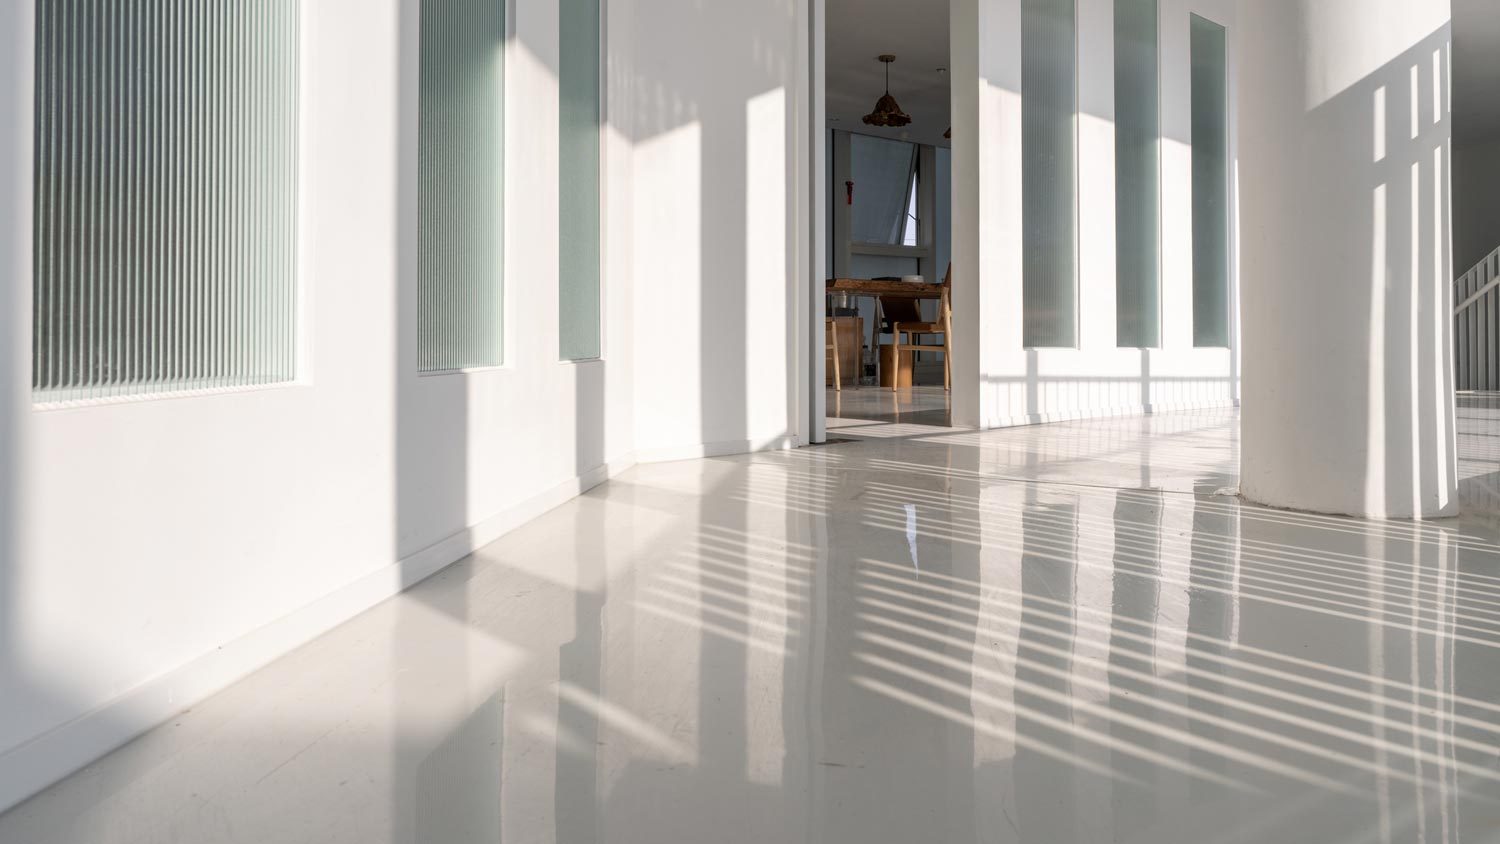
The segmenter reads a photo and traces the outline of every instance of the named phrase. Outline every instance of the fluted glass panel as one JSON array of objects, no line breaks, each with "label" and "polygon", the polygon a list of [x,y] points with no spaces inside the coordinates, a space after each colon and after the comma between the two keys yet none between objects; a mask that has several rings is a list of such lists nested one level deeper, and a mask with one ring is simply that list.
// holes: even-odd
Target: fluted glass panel
[{"label": "fluted glass panel", "polygon": [[36,0],[33,385],[36,400],[49,402],[275,383],[295,379],[299,0]]},{"label": "fluted glass panel", "polygon": [[1226,33],[1224,27],[1194,14],[1191,18],[1191,119],[1193,206],[1193,301],[1195,347],[1225,347],[1229,346],[1229,320],[1228,129]]},{"label": "fluted glass panel", "polygon": [[502,363],[503,138],[502,134],[504,7],[502,0],[420,0],[420,230],[421,252],[419,369],[429,372],[498,365]]},{"label": "fluted glass panel", "polygon": [[1076,204],[1076,13],[1074,0],[1022,0],[1023,262],[1023,341],[1026,347],[1072,347],[1076,345],[1077,267]]},{"label": "fluted glass panel", "polygon": [[1158,0],[1115,0],[1115,99],[1117,291],[1117,345],[1123,347],[1155,347],[1159,345],[1160,212],[1159,199],[1159,85]]},{"label": "fluted glass panel", "polygon": [[560,223],[560,352],[563,360],[597,359],[601,354],[600,239],[601,10],[599,0],[560,0]]}]

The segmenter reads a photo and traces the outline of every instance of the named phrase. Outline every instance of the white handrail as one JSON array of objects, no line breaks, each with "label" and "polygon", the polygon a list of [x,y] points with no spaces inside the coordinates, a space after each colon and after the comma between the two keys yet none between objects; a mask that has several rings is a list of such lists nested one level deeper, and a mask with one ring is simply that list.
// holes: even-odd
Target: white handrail
[{"label": "white handrail", "polygon": [[1500,285],[1500,272],[1497,267],[1500,262],[1500,247],[1455,281],[1455,298],[1461,295],[1465,282],[1482,277],[1487,269],[1492,277],[1480,288],[1467,296],[1454,310],[1455,317],[1479,301],[1485,294]]},{"label": "white handrail", "polygon": [[1453,282],[1453,300],[1459,303],[1454,309],[1453,337],[1455,386],[1460,390],[1500,390],[1500,248],[1496,250]]}]

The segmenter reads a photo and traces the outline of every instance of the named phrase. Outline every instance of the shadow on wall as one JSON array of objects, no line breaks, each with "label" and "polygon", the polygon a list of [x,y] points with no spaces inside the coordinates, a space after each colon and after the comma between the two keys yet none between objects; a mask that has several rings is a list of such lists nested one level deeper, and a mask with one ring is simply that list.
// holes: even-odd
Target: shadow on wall
[{"label": "shadow on wall", "polygon": [[[0,700],[24,708],[46,706],[49,688],[37,682],[21,655],[22,619],[17,597],[22,563],[22,439],[26,418],[31,413],[29,359],[31,266],[29,261],[31,226],[30,189],[24,182],[31,172],[30,138],[9,130],[0,133]],[[0,4],[0,112],[15,115],[30,107],[31,94],[21,82],[31,77],[27,65],[33,54],[21,33],[30,33],[31,3]],[[16,797],[4,756],[13,737],[0,730],[0,809]]]},{"label": "shadow on wall", "polygon": [[[785,246],[792,194],[786,187],[791,143],[788,89],[795,61],[785,50],[795,42],[794,4],[781,0],[774,9],[649,3],[641,33],[672,33],[673,45],[696,44],[685,59],[683,49],[643,50],[652,66],[611,69],[626,76],[634,109],[650,118],[633,143],[678,152],[656,142],[693,124],[695,144],[686,157],[656,156],[642,175],[657,202],[684,209],[687,227],[654,226],[642,263],[660,260],[667,280],[640,313],[663,307],[650,321],[652,379],[641,404],[699,423],[688,442],[741,442],[762,432],[785,432],[786,356],[792,330],[786,310],[790,257]],[[504,683],[491,685],[493,640],[475,620],[470,591],[478,568],[470,558],[441,572],[428,584],[372,611],[397,615],[388,655],[391,680],[379,699],[401,725],[421,724],[390,737],[389,806],[392,842],[491,840],[501,821],[494,789],[447,789],[454,782],[497,784],[515,695]],[[393,295],[396,347],[391,366],[395,482],[390,542],[392,559],[408,560],[426,549],[410,545],[427,537],[463,534],[470,517],[470,375],[421,378],[416,373],[419,310],[417,25],[420,0],[400,0],[391,7],[396,23],[398,78],[395,220],[389,233],[399,274]],[[18,367],[25,355],[10,356],[19,370],[0,372],[0,580],[0,689],[6,701],[44,707],[48,690],[16,666],[17,614],[11,606],[17,536],[17,422],[30,408],[29,378]],[[600,612],[604,601],[604,551],[596,541],[577,550],[574,640],[553,645],[564,681],[587,697],[602,687]],[[598,466],[604,453],[605,363],[573,366],[577,406],[599,409],[576,419],[574,446],[578,466]],[[15,301],[24,295],[7,270],[0,292],[0,341],[21,341],[30,312]],[[593,780],[597,762],[560,756],[556,788],[574,793]],[[157,744],[145,741],[115,762],[116,777],[141,770]],[[588,735],[590,715],[559,705],[555,723],[569,734]],[[555,42],[522,45],[553,77],[557,75]],[[586,814],[558,820],[560,838],[587,841]],[[434,690],[457,687],[475,694],[461,707],[441,708]],[[105,835],[107,811],[82,818],[69,833]],[[727,25],[745,35],[729,42],[747,53],[725,62],[718,33]],[[384,91],[375,86],[348,93],[363,106],[384,109]],[[30,169],[9,166],[11,135],[0,139],[1,179]],[[9,208],[0,207],[0,238],[30,228],[9,225]],[[701,336],[684,338],[679,327],[702,319]],[[579,525],[578,536],[599,536],[598,524]],[[702,80],[704,68],[721,68],[723,78]],[[511,1],[507,36],[518,44]],[[0,259],[26,254],[23,248],[0,249]],[[30,93],[6,90],[0,100],[23,99]],[[25,4],[5,5],[0,22],[8,18]],[[297,732],[290,729],[267,737],[289,741]],[[547,36],[547,27],[534,23],[525,32]],[[16,188],[0,194],[8,199],[30,193]],[[482,471],[504,475],[506,466],[485,466]],[[7,72],[3,80],[29,78],[29,73]],[[743,518],[724,517],[737,534]],[[725,747],[726,771],[736,757]],[[29,24],[2,30],[30,33]],[[493,742],[496,752],[472,752]],[[598,799],[578,797],[579,808]],[[696,28],[702,37],[680,39]]]},{"label": "shadow on wall", "polygon": [[[30,277],[24,264],[25,244],[21,242],[24,229],[20,222],[30,216],[19,200],[26,193],[13,179],[22,170],[13,163],[20,157],[18,132],[5,132],[0,139],[0,203],[0,258],[0,343],[5,345],[0,350],[0,700],[25,700],[29,695],[22,693],[25,666],[20,661],[18,615],[15,596],[20,564],[20,440],[23,415],[29,413],[29,385],[26,381],[22,338],[29,338],[29,308],[22,307],[23,279]],[[21,4],[10,4],[0,12],[0,32],[15,32],[23,28],[16,20]],[[22,99],[18,84],[0,88],[0,109],[9,114],[15,113],[11,106]],[[18,69],[0,68],[0,85],[23,77]],[[0,50],[18,64],[26,51]]]},{"label": "shadow on wall", "polygon": [[[1451,26],[1445,26],[1311,113],[1314,119],[1332,126],[1371,126],[1370,147],[1364,151],[1366,182],[1349,186],[1349,195],[1323,194],[1331,206],[1309,210],[1314,220],[1324,211],[1370,220],[1369,235],[1351,255],[1371,255],[1369,277],[1386,281],[1366,287],[1368,300],[1347,302],[1351,314],[1366,314],[1369,359],[1367,435],[1371,456],[1365,483],[1368,498],[1377,495],[1389,512],[1401,496],[1412,494],[1396,463],[1413,452],[1417,461],[1438,460],[1448,464],[1447,477],[1453,478],[1452,357],[1452,279],[1451,162],[1448,154],[1451,123],[1450,100]],[[1414,408],[1403,390],[1384,390],[1382,384],[1408,384],[1420,379],[1422,386]],[[1413,290],[1409,298],[1391,292]],[[1436,491],[1421,489],[1424,499]]]},{"label": "shadow on wall", "polygon": [[[428,841],[500,841],[499,793],[505,706],[504,687],[479,695],[470,712],[448,710],[437,690],[458,690],[460,695],[472,689],[469,584],[474,562],[471,557],[443,568],[422,586],[397,596],[389,665],[391,718],[399,727],[390,733],[390,838],[391,844]],[[435,554],[451,559],[452,552],[438,549],[470,534],[470,390],[476,377],[465,371],[425,376],[419,372],[424,355],[424,266],[424,177],[429,173],[420,156],[425,118],[422,100],[423,0],[398,0],[393,7],[397,19],[396,200],[394,314],[395,356],[390,365],[394,388],[394,488],[393,559],[408,562]],[[485,25],[477,3],[427,2],[435,15],[471,15],[467,34],[478,40]],[[505,2],[504,27],[492,49],[504,56],[515,37],[515,2]],[[464,239],[473,228],[450,224],[446,234],[468,250],[479,245]],[[430,567],[425,561],[403,569],[402,579],[421,577]],[[450,22],[449,31],[433,34],[433,41],[457,37]],[[460,142],[447,144],[445,150],[471,151]],[[458,52],[475,44],[444,45]]]},{"label": "shadow on wall", "polygon": [[[401,727],[392,736],[391,841],[491,842],[501,840],[506,824],[501,790],[508,744],[519,742],[525,755],[527,733],[537,728],[540,710],[553,709],[557,734],[579,739],[559,746],[554,762],[557,841],[594,841],[597,721],[588,704],[600,698],[603,610],[607,580],[603,527],[581,518],[572,531],[561,532],[562,549],[527,564],[577,567],[573,572],[555,571],[557,579],[572,584],[573,638],[565,642],[537,641],[475,615],[470,594],[504,570],[473,554],[398,599],[398,622],[391,658],[393,716]],[[420,46],[415,36],[422,0],[405,0],[400,4],[402,85],[399,114],[402,141],[398,169],[401,217],[396,235],[402,279],[397,296],[399,351],[394,367],[397,390],[397,491],[395,544],[398,558],[422,552],[410,544],[437,520],[444,535],[464,533],[471,518],[467,492],[470,467],[504,477],[506,466],[475,467],[476,456],[470,453],[469,389],[494,381],[495,372],[419,377],[414,368],[418,338],[418,142]],[[522,368],[550,367],[549,379],[573,378],[575,416],[551,428],[557,438],[573,435],[573,474],[583,476],[604,465],[606,457],[606,359],[560,366],[557,347],[535,341],[556,336],[533,319],[511,319],[505,324],[517,333],[507,365]],[[547,22],[534,16],[520,22],[515,1],[507,3],[504,38],[508,72],[542,71],[554,81],[560,74],[558,44],[550,42]],[[524,652],[526,661],[554,677],[569,694],[558,696],[556,687],[510,689],[511,676],[498,670],[497,660]],[[517,102],[509,113],[523,116],[535,103]],[[506,287],[526,280],[506,277]],[[508,212],[527,213],[511,203]],[[555,666],[546,653],[556,650]],[[520,298],[508,290],[507,302]]]},{"label": "shadow on wall", "polygon": [[[688,0],[662,0],[637,7],[635,68],[611,68],[630,75],[634,115],[636,334],[636,434],[647,456],[656,448],[691,444],[732,445],[785,434],[792,422],[787,397],[796,330],[788,304],[803,274],[787,244],[798,216],[793,127],[801,124],[793,89],[797,56],[786,48],[796,44],[796,6],[791,0],[754,4],[705,4]],[[711,37],[718,32],[735,32],[735,38]]]},{"label": "shadow on wall", "polygon": [[[1122,414],[1144,408],[1147,413],[1228,407],[1228,400],[1204,401],[1205,392],[1233,389],[1239,380],[1233,376],[1159,375],[1152,373],[1150,350],[1139,350],[1140,366],[1138,375],[1059,376],[1042,374],[1037,350],[1029,348],[1026,352],[1026,374],[1013,376],[983,376],[984,383],[1007,390],[1023,387],[1025,396],[1024,412],[998,420],[996,427],[1042,424],[1094,416]],[[1059,404],[1052,393],[1061,391],[1071,398],[1070,404]]]}]

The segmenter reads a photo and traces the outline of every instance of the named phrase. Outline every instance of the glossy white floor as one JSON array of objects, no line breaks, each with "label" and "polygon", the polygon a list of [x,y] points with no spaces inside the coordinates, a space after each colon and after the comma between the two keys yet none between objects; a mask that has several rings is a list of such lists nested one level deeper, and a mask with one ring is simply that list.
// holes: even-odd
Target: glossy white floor
[{"label": "glossy white floor", "polygon": [[1250,508],[1224,492],[1236,485],[1236,417],[1228,412],[1111,420],[982,433],[878,422],[840,429],[858,442],[806,450],[641,467],[497,542],[474,557],[302,649],[0,818],[0,842],[99,842],[798,842],[1479,842],[1500,840],[1500,464],[1494,451],[1500,411],[1472,405],[1463,412],[1465,518],[1443,524],[1371,523]]}]

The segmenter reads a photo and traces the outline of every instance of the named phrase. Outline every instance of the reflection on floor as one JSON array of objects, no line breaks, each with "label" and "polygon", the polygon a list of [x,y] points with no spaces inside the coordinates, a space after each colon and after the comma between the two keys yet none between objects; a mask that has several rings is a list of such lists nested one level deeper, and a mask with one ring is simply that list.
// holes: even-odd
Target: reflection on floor
[{"label": "reflection on floor", "polygon": [[[0,818],[0,841],[11,842],[731,842],[1491,842],[1500,826],[1500,538],[1493,521],[1500,466],[1488,452],[1465,463],[1465,518],[1441,523],[1374,523],[1261,509],[1235,499],[1238,419],[1228,412],[1108,420],[980,433],[897,424],[850,429],[855,442],[815,449],[639,467],[311,644]],[[1469,407],[1463,423],[1467,447],[1500,435],[1500,420]]]},{"label": "reflection on floor", "polygon": [[950,425],[951,398],[947,390],[940,385],[903,388],[896,390],[871,386],[856,388],[847,387],[840,391],[826,390],[828,425],[830,430],[845,427],[849,421],[887,422],[946,427]]}]

